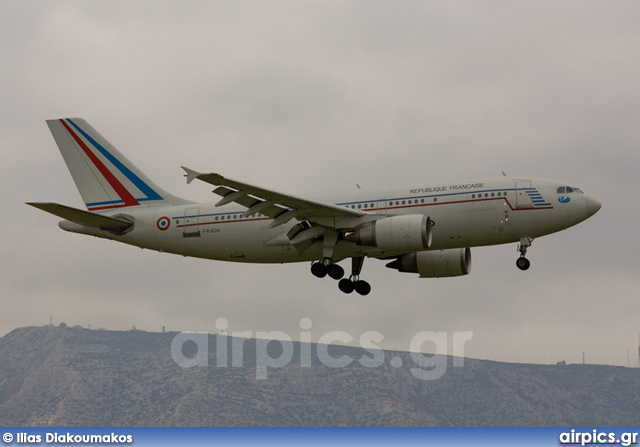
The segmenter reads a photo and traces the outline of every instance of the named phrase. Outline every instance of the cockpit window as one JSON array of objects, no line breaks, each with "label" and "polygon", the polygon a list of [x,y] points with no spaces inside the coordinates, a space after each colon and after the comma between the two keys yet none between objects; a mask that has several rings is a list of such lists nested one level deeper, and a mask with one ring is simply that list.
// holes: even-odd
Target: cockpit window
[{"label": "cockpit window", "polygon": [[575,192],[582,194],[584,194],[579,188],[566,186],[561,186],[557,188],[557,193],[560,194],[569,194]]}]

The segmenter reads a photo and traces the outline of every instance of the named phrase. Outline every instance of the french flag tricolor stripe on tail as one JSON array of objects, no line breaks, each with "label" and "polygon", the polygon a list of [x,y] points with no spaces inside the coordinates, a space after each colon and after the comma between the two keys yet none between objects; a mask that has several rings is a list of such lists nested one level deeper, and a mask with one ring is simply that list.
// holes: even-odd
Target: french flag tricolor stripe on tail
[{"label": "french flag tricolor stripe on tail", "polygon": [[[92,211],[134,206],[140,205],[140,201],[159,200],[164,198],[148,185],[112,154],[70,119],[59,119],[60,122],[80,147],[120,198],[122,201],[87,203],[86,205],[88,209]],[[138,189],[146,196],[142,198],[136,198],[131,193],[116,177],[85,142],[81,136],[87,141],[115,167],[119,171]]]},{"label": "french flag tricolor stripe on tail", "polygon": [[[135,206],[140,204],[113,174],[91,150],[84,142],[69,126],[62,118],[60,121],[65,128],[83,150],[87,156],[100,172],[110,185],[122,199],[123,203],[122,205],[115,205],[100,207],[89,208],[90,210],[105,209],[120,207]],[[91,203],[86,205],[90,207]],[[68,121],[73,124],[71,120]]]}]

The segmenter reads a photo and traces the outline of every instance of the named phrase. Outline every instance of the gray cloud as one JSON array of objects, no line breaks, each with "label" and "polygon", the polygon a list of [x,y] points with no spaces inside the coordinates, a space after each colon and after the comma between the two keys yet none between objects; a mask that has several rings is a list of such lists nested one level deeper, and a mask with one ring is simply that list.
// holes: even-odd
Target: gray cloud
[{"label": "gray cloud", "polygon": [[[636,225],[638,218],[640,91],[639,32],[634,20],[640,8],[636,2],[538,2],[534,3],[452,2],[245,3],[96,1],[88,3],[40,2],[38,9],[22,3],[5,4],[0,19],[0,48],[8,62],[0,74],[2,98],[0,137],[2,153],[0,198],[8,209],[2,228],[2,334],[22,325],[47,323],[50,312],[58,322],[116,328],[215,330],[216,317],[228,318],[231,330],[284,330],[296,338],[302,316],[313,319],[313,335],[340,329],[356,336],[369,329],[385,334],[384,347],[407,349],[412,336],[421,330],[474,330],[466,355],[509,361],[580,361],[584,350],[588,361],[626,365],[628,349],[634,356],[640,320]],[[515,245],[475,249],[472,275],[457,279],[423,280],[386,269],[380,261],[367,260],[363,275],[373,283],[374,291],[368,298],[341,295],[333,282],[312,278],[306,264],[278,266],[228,264],[164,255],[59,231],[56,220],[22,204],[26,201],[54,201],[79,207],[80,198],[43,120],[63,116],[83,116],[164,188],[192,200],[211,201],[210,187],[185,184],[179,165],[218,172],[280,190],[296,193],[427,182],[496,175],[501,172],[565,179],[601,199],[604,208],[592,219],[568,231],[536,240],[529,254],[533,267],[525,274],[514,268]]]}]

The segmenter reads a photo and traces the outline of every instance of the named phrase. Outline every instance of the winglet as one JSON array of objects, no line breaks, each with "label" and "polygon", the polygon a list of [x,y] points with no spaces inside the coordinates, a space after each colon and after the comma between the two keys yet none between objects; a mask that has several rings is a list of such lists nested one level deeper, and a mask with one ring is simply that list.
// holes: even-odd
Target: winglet
[{"label": "winglet", "polygon": [[199,177],[202,174],[198,172],[184,166],[182,166],[182,169],[186,172],[185,176],[187,179],[187,184],[189,184],[195,179]]}]

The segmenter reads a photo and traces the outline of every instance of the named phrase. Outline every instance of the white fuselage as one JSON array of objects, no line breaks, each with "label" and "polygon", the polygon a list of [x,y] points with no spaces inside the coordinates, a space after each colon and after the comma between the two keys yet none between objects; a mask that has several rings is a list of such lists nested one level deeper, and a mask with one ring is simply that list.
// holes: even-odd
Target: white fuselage
[{"label": "white fuselage", "polygon": [[[418,214],[428,216],[433,222],[431,250],[493,245],[516,242],[526,238],[534,238],[566,229],[586,219],[595,212],[589,209],[589,198],[578,190],[565,195],[557,192],[565,182],[536,178],[495,177],[483,179],[397,187],[308,195],[303,197],[326,203],[362,210],[367,215],[326,223],[337,229],[353,228],[360,223],[395,215]],[[192,203],[178,206],[161,205],[144,207],[120,208],[103,214],[111,216],[122,214],[131,216],[135,222],[132,230],[122,235],[115,235],[106,231],[84,227],[68,222],[62,222],[61,227],[66,230],[107,238],[148,249],[195,257],[227,261],[262,263],[278,263],[308,261],[322,259],[322,243],[315,243],[301,253],[292,245],[274,243],[298,223],[294,220],[269,230],[268,226],[273,220],[263,215],[243,216],[246,208],[233,204],[217,207],[212,203]],[[336,261],[349,257],[392,257],[403,253],[386,251],[341,240],[335,248],[334,257]]]}]

